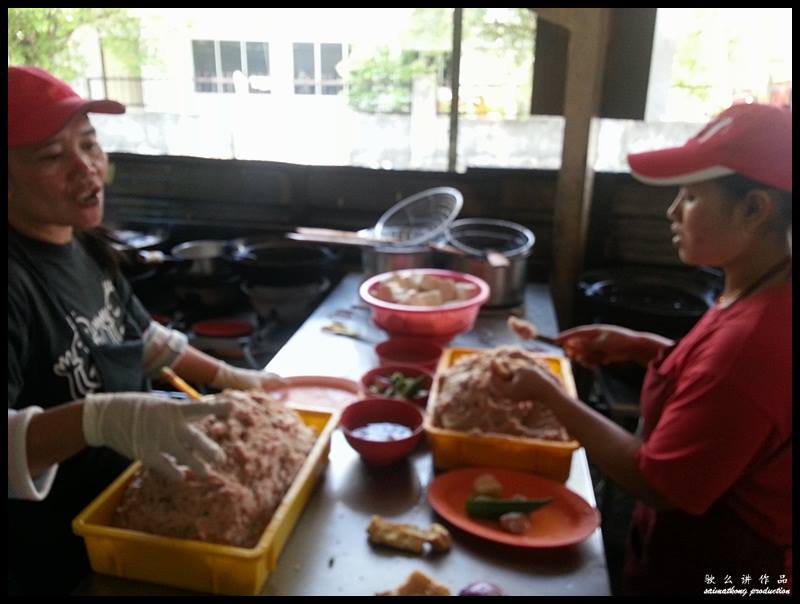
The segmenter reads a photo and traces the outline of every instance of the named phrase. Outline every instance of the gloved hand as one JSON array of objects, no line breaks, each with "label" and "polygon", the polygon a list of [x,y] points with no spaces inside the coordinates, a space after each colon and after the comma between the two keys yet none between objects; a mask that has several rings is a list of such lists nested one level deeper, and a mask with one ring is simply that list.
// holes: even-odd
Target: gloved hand
[{"label": "gloved hand", "polygon": [[224,416],[230,412],[230,404],[210,401],[193,401],[185,402],[140,392],[124,392],[105,394],[90,394],[84,400],[82,418],[83,431],[86,442],[91,446],[106,446],[131,459],[139,460],[169,480],[179,480],[184,476],[174,461],[189,466],[197,475],[206,476],[204,461],[212,462],[225,460],[224,452],[216,443],[190,422],[210,414]]},{"label": "gloved hand", "polygon": [[209,384],[212,387],[221,390],[227,388],[240,390],[257,389],[268,390],[278,388],[287,384],[281,377],[274,373],[249,369],[239,368],[223,362],[220,366],[214,378]]}]

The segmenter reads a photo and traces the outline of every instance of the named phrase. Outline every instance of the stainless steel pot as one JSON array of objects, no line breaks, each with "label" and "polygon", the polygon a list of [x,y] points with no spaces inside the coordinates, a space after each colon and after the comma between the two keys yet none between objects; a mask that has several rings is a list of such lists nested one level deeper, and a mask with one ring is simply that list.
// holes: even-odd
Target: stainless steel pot
[{"label": "stainless steel pot", "polygon": [[463,198],[461,192],[451,187],[435,187],[421,192],[402,200],[394,205],[381,216],[373,229],[363,229],[357,233],[366,237],[375,236],[395,239],[396,243],[362,248],[362,266],[365,279],[377,274],[389,271],[412,268],[436,268],[434,254],[429,244],[440,237],[458,214],[463,204]]},{"label": "stainless steel pot", "polygon": [[[508,221],[489,219],[461,219],[452,223],[446,231],[447,243],[461,253],[448,253],[442,255],[442,262],[446,268],[472,274],[485,280],[491,288],[490,297],[484,306],[491,307],[517,306],[524,301],[524,292],[527,279],[527,261],[531,253],[535,240],[533,233],[524,226]],[[498,266],[489,262],[486,255],[491,252],[498,252],[508,259],[508,266]]]},{"label": "stainless steel pot", "polygon": [[362,251],[362,266],[365,279],[377,274],[390,271],[412,268],[434,268],[434,255],[432,251],[427,245],[423,246],[405,247],[391,245],[389,246],[365,247]]}]

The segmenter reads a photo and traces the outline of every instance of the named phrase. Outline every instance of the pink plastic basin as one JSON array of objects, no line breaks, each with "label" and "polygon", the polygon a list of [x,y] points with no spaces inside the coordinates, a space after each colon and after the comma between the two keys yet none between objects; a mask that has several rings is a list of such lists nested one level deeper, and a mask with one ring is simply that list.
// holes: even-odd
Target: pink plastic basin
[{"label": "pink plastic basin", "polygon": [[[446,344],[456,335],[467,332],[472,329],[480,308],[488,299],[490,292],[488,284],[480,278],[464,273],[446,270],[421,268],[396,271],[376,275],[365,281],[359,289],[360,296],[372,310],[372,318],[376,325],[394,337],[430,338],[437,344]],[[475,285],[477,293],[472,298],[439,306],[413,306],[388,302],[375,297],[374,293],[382,282],[390,278],[395,274],[406,276],[425,274]]]}]

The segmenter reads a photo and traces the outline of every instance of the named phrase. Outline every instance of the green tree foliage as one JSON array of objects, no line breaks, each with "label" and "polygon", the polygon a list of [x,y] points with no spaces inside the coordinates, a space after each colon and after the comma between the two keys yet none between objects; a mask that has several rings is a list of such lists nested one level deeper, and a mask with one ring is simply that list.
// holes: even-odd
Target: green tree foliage
[{"label": "green tree foliage", "polygon": [[702,60],[701,43],[703,32],[699,29],[689,34],[675,56],[672,87],[682,89],[685,93],[698,99],[703,103],[708,103],[710,95],[709,87],[710,75],[708,64]]},{"label": "green tree foliage", "polygon": [[73,36],[78,29],[87,26],[94,28],[101,38],[104,52],[113,56],[117,63],[123,65],[130,75],[138,75],[141,64],[150,58],[140,43],[140,31],[139,20],[121,8],[8,8],[8,52],[9,64],[35,66],[43,68],[64,80],[71,81],[84,74],[87,60],[75,51]]},{"label": "green tree foliage", "polygon": [[511,53],[516,63],[520,65],[532,65],[536,26],[536,18],[531,9],[519,8],[511,13],[512,19],[500,20],[494,17],[484,8],[470,8],[465,10],[465,20],[464,29],[467,37],[474,32],[474,37],[480,40],[488,47],[501,48],[504,52]]},{"label": "green tree foliage", "polygon": [[357,68],[350,71],[348,81],[348,100],[351,106],[358,111],[370,113],[409,113],[411,109],[411,100],[413,80],[416,76],[435,72],[435,53],[424,53],[417,51],[404,51],[394,54],[387,48],[381,48]]},{"label": "green tree foliage", "polygon": [[[436,74],[440,85],[449,85],[453,8],[415,8],[409,29],[400,38],[403,51],[391,50],[387,47],[380,48],[358,64],[349,66],[347,78],[349,104],[358,111],[374,113],[408,113],[410,109],[413,78],[424,74]],[[524,73],[524,79],[529,83],[533,54],[535,18],[530,9],[516,9],[511,19],[498,20],[489,9],[471,8],[464,10],[462,53],[469,46],[486,53],[509,55]]]}]

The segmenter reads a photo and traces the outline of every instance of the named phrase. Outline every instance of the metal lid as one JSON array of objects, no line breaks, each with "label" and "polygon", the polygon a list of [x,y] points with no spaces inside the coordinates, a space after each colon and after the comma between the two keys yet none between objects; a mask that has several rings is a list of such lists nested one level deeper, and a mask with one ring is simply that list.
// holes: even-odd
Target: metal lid
[{"label": "metal lid", "polygon": [[411,247],[432,241],[443,234],[459,213],[463,205],[463,196],[457,189],[450,187],[437,187],[425,190],[401,201],[393,206],[380,217],[373,230],[375,236],[396,239],[398,243],[390,245],[400,245],[404,247]]}]

